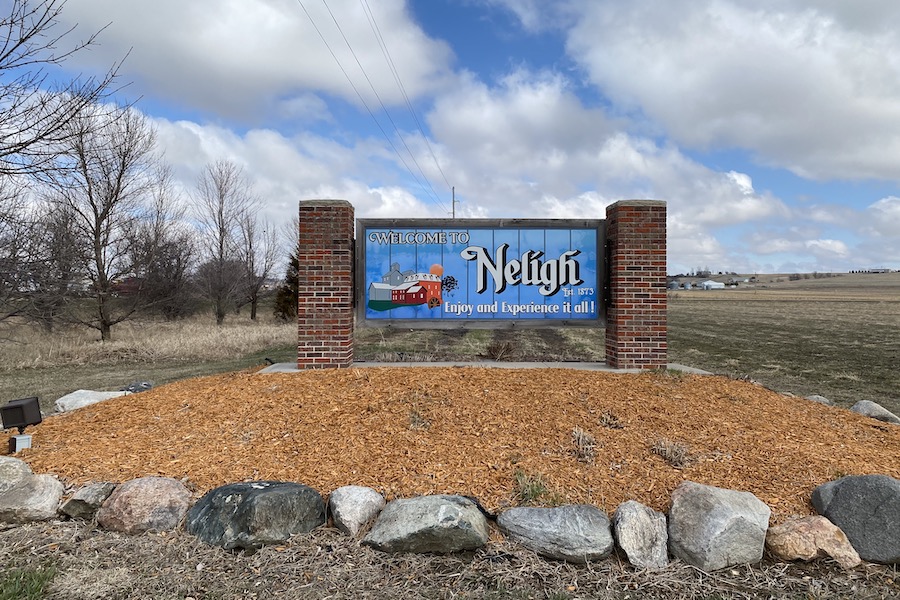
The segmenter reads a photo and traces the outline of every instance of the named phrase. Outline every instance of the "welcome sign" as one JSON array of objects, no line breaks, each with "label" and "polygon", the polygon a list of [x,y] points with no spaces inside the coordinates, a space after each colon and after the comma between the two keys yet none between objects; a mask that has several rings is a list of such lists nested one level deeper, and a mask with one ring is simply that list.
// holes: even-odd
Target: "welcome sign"
[{"label": "welcome sign", "polygon": [[460,326],[503,327],[513,321],[528,325],[595,324],[603,320],[602,284],[604,220],[412,220],[362,219],[357,222],[357,308],[360,321],[395,322],[409,326]]}]

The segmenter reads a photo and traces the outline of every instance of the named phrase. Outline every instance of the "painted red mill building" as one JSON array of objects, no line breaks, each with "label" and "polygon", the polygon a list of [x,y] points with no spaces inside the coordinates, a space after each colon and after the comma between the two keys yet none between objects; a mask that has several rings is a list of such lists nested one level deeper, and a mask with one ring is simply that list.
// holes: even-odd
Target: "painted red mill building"
[{"label": "painted red mill building", "polygon": [[412,305],[427,304],[433,307],[441,304],[441,276],[425,273],[417,273],[406,277],[403,283],[391,290],[391,301],[396,304],[403,304]]}]

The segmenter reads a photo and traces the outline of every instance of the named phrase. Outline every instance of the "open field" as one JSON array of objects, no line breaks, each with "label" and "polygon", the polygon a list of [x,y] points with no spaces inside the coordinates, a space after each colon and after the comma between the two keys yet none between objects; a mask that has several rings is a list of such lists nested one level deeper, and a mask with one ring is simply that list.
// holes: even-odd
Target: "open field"
[{"label": "open field", "polygon": [[788,282],[762,287],[704,291],[698,290],[669,292],[669,360],[727,375],[748,377],[773,389],[798,395],[821,394],[846,407],[862,399],[875,401],[896,413],[900,411],[900,274],[850,275],[833,278]]}]

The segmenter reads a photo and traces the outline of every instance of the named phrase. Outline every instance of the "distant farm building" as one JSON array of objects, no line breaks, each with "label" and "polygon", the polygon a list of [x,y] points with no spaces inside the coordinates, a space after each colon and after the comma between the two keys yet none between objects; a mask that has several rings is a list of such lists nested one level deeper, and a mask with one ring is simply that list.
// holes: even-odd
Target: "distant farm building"
[{"label": "distant farm building", "polygon": [[724,283],[711,280],[707,280],[700,283],[699,287],[704,290],[723,289],[726,287]]}]

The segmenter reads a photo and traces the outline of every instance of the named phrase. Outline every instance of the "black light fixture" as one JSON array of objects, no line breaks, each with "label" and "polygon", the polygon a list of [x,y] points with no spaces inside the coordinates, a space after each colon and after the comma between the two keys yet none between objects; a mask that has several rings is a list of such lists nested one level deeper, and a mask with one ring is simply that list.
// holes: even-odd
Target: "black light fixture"
[{"label": "black light fixture", "polygon": [[31,436],[24,434],[25,428],[30,425],[37,425],[43,421],[37,396],[10,401],[0,408],[0,418],[4,429],[18,428],[19,435],[11,437],[9,442],[10,452],[14,453],[22,449],[30,447]]}]

